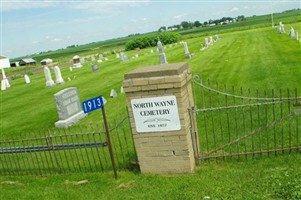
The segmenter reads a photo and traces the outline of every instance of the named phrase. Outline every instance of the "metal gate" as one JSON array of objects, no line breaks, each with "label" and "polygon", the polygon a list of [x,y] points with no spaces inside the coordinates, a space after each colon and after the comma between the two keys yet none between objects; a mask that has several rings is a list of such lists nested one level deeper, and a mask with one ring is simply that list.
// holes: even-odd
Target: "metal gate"
[{"label": "metal gate", "polygon": [[237,88],[233,87],[229,88],[225,86],[220,87],[218,83],[212,84],[208,80],[206,84],[197,76],[193,78],[194,88],[194,92],[196,107],[195,111],[198,127],[200,148],[199,159],[221,158],[232,157],[243,157],[267,154],[268,155],[289,152],[293,150],[299,151],[300,147],[300,131],[301,97],[298,98],[297,89],[293,90],[288,89],[275,91],[276,90],[257,90],[253,91],[249,89]]}]

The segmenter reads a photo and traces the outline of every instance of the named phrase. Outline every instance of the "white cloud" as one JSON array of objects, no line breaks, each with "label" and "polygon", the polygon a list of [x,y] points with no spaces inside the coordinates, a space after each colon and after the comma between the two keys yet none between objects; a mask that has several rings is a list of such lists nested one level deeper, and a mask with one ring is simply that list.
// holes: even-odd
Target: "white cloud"
[{"label": "white cloud", "polygon": [[235,12],[239,10],[239,8],[235,7],[234,7],[229,11],[231,12]]},{"label": "white cloud", "polygon": [[177,19],[181,19],[185,17],[187,14],[181,14],[179,15],[173,16],[173,18]]},{"label": "white cloud", "polygon": [[50,41],[54,42],[57,42],[63,40],[60,38],[55,38]]}]

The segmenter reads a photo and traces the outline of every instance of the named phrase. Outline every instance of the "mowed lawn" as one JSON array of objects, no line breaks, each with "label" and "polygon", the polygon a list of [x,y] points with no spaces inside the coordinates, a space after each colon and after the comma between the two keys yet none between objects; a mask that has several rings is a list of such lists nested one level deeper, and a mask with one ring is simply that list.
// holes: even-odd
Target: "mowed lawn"
[{"label": "mowed lawn", "polygon": [[[174,45],[170,48],[168,44],[165,52],[169,63],[184,62],[188,62],[194,74],[200,76],[205,80],[209,79],[214,82],[218,81],[222,85],[256,89],[273,89],[300,88],[301,84],[301,80],[300,76],[301,72],[301,43],[288,37],[288,27],[291,25],[286,25],[287,34],[280,34],[270,27],[235,32],[218,35],[222,39],[204,51],[200,51],[200,47],[204,42],[204,37],[198,37],[186,40],[190,51],[195,54],[191,60],[184,59],[184,49],[182,45]],[[150,48],[145,50],[127,52],[129,59],[138,53],[139,58],[130,60],[122,63],[113,55],[108,56],[109,60],[99,64],[100,68],[100,72],[92,73],[91,66],[92,62],[85,63],[83,69],[74,69],[71,73],[68,66],[62,67],[61,70],[66,83],[52,88],[45,88],[45,80],[44,73],[37,74],[30,76],[31,80],[30,84],[26,85],[23,77],[11,81],[12,88],[1,92],[1,129],[2,137],[7,138],[9,134],[16,132],[32,131],[54,127],[54,123],[58,120],[54,99],[54,94],[63,89],[69,87],[77,87],[79,91],[81,101],[91,98],[95,96],[102,95],[109,101],[106,107],[109,119],[117,118],[117,115],[126,113],[126,99],[124,94],[120,94],[120,88],[122,85],[124,74],[136,68],[152,65],[157,65],[159,61],[158,55],[153,47],[154,53],[150,54]],[[100,113],[94,112],[79,123],[80,124],[98,123],[100,119]],[[115,89],[119,94],[117,98],[112,99],[109,97],[111,89]],[[293,24],[297,32],[300,29],[301,23]],[[72,81],[68,82],[67,77],[71,77]],[[53,80],[55,79],[54,72],[52,71]]]},{"label": "mowed lawn", "polygon": [[244,160],[239,161],[233,160],[218,162],[213,161],[201,163],[193,174],[171,175],[167,175],[135,174],[131,172],[119,172],[119,177],[117,181],[113,177],[113,173],[101,173],[61,175],[45,177],[0,177],[0,198],[4,200],[26,199],[30,200],[35,199],[54,200],[59,199],[81,200],[85,199],[94,200],[104,200],[108,199],[129,200],[143,199],[160,200],[188,200],[227,199],[270,200],[291,199],[296,200],[301,198],[301,170],[300,166],[301,160],[300,154],[292,154],[269,158],[264,158]]}]

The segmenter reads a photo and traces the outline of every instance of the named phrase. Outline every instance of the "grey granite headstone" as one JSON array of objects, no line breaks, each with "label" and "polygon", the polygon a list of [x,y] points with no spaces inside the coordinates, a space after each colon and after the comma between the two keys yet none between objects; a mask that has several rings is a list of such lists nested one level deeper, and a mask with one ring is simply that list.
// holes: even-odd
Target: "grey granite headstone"
[{"label": "grey granite headstone", "polygon": [[62,90],[54,95],[58,114],[59,120],[60,121],[55,122],[55,126],[58,128],[66,128],[74,124],[87,115],[83,111],[81,107],[80,101],[77,88],[73,87],[71,87]]},{"label": "grey granite headstone", "polygon": [[159,48],[157,48],[159,52],[159,56],[160,64],[167,64],[168,63],[166,57],[165,53],[164,53],[162,44],[160,40],[158,38],[157,47]]},{"label": "grey granite headstone", "polygon": [[128,60],[128,57],[126,53],[122,52],[121,53],[121,61],[124,62]]},{"label": "grey granite headstone", "polygon": [[100,70],[99,69],[98,65],[94,64],[92,66],[92,72],[96,72]]}]

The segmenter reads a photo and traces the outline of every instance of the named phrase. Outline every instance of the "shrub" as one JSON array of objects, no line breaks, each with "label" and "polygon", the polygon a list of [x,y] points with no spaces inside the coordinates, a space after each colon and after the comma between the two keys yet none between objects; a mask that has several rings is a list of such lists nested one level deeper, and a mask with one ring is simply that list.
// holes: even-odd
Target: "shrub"
[{"label": "shrub", "polygon": [[126,43],[125,48],[126,52],[128,50],[133,50],[138,48],[142,49],[144,48],[156,46],[159,38],[162,43],[165,44],[169,44],[177,42],[180,40],[181,40],[181,35],[177,33],[169,32],[163,32],[165,33],[160,33],[150,34],[142,36],[139,36],[133,39]]}]

